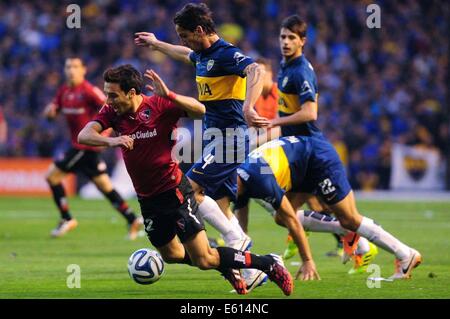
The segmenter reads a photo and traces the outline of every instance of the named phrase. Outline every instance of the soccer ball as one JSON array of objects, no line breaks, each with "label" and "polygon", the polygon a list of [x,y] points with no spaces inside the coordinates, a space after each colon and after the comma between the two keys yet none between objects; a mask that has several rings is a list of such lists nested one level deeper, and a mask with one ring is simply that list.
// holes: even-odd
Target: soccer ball
[{"label": "soccer ball", "polygon": [[139,284],[146,285],[154,283],[160,279],[164,272],[164,262],[160,254],[156,251],[145,248],[143,248],[134,252],[130,257],[128,261],[128,271],[130,276],[135,282]]}]

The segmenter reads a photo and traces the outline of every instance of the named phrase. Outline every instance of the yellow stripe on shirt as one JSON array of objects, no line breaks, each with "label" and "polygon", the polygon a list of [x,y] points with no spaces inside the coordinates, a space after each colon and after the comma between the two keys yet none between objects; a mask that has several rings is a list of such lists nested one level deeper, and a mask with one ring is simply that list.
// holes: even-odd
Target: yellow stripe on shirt
[{"label": "yellow stripe on shirt", "polygon": [[245,100],[246,90],[246,78],[243,78],[237,75],[224,75],[226,76],[208,77],[196,76],[197,87],[199,95],[198,96],[199,101],[213,101],[229,99]]},{"label": "yellow stripe on shirt", "polygon": [[286,191],[288,191],[292,189],[291,173],[288,159],[281,145],[260,150],[264,159],[270,167],[280,187]]}]

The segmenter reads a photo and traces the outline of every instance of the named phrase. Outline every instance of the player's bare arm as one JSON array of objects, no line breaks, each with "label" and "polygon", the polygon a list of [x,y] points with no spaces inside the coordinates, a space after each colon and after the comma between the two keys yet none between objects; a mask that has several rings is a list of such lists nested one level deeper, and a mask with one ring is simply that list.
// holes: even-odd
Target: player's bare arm
[{"label": "player's bare arm", "polygon": [[318,109],[317,102],[313,101],[307,101],[301,105],[301,109],[295,113],[291,115],[283,117],[279,117],[272,120],[269,127],[282,126],[301,124],[304,123],[317,120],[318,113]]},{"label": "player's bare arm", "polygon": [[148,89],[157,95],[162,97],[171,99],[175,104],[187,113],[189,117],[194,118],[201,118],[205,114],[206,110],[205,106],[200,102],[194,98],[182,95],[176,94],[170,91],[167,86],[157,73],[152,70],[146,70],[144,77],[152,81],[151,85],[145,85]]},{"label": "player's bare arm", "polygon": [[295,278],[298,279],[299,277],[303,280],[308,280],[321,279],[318,273],[312,256],[310,247],[305,233],[303,227],[297,218],[295,212],[286,196],[283,197],[280,207],[277,211],[276,218],[276,222],[287,227],[296,244],[299,249],[299,253],[303,262],[296,274]]},{"label": "player's bare arm", "polygon": [[259,127],[263,127],[268,126],[270,122],[267,118],[259,116],[255,110],[254,111],[254,106],[262,91],[264,83],[263,79],[265,71],[264,67],[259,65],[256,63],[252,63],[245,68],[244,72],[247,78],[246,87],[246,97],[243,106],[244,115],[247,122],[249,126]]},{"label": "player's bare arm", "polygon": [[85,127],[81,130],[78,136],[78,143],[93,146],[118,147],[118,146],[123,147],[129,150],[133,150],[133,139],[126,135],[121,136],[117,137],[106,137],[101,134],[103,128],[101,124],[95,121],[90,121],[92,122],[87,123]]},{"label": "player's bare arm", "polygon": [[185,46],[178,45],[174,45],[169,43],[158,40],[154,34],[149,32],[136,32],[134,40],[135,44],[139,46],[147,47],[152,50],[156,50],[174,59],[190,64],[191,62],[189,58],[189,54],[193,51],[191,49]]}]

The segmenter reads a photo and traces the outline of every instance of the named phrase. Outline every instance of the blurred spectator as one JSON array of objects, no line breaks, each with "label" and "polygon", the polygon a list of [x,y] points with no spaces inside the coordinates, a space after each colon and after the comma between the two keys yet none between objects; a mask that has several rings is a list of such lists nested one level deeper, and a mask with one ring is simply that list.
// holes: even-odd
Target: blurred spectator
[{"label": "blurred spectator", "polygon": [[[381,29],[370,29],[366,27],[368,1],[308,1],[271,0],[253,1],[232,0],[228,1],[205,1],[213,11],[218,30],[232,42],[256,58],[262,55],[272,60],[276,75],[280,58],[278,40],[279,25],[282,19],[297,12],[308,22],[308,41],[304,53],[315,67],[319,84],[319,126],[329,137],[332,132],[339,132],[339,147],[348,151],[348,168],[353,188],[388,188],[390,145],[396,142],[423,145],[448,156],[450,138],[447,89],[448,73],[449,6],[446,1],[378,1],[382,14]],[[149,60],[144,51],[133,45],[133,32],[145,30],[154,32],[158,38],[174,43],[178,42],[172,21],[173,14],[188,1],[168,0],[144,0],[139,2],[122,0],[85,0],[76,2],[82,7],[81,29],[65,28],[66,6],[74,1],[22,1],[2,0],[0,4],[0,101],[9,127],[8,141],[2,152],[8,156],[52,156],[64,149],[68,134],[62,122],[48,123],[37,118],[62,82],[61,66],[68,55],[80,55],[86,62],[91,83],[102,87],[101,73],[109,66],[125,63],[130,63],[142,70],[149,67],[154,68],[179,93],[193,96],[197,95],[192,69],[155,54]]]}]

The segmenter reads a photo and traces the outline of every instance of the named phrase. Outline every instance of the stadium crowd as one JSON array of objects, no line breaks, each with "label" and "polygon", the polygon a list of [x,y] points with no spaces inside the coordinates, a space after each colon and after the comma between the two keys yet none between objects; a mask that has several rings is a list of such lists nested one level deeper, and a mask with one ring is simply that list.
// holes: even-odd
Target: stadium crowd
[{"label": "stadium crowd", "polygon": [[[219,34],[255,58],[262,56],[272,60],[276,75],[280,58],[278,32],[281,19],[296,12],[307,20],[308,29],[305,53],[317,72],[319,88],[319,126],[334,144],[347,167],[352,185],[355,189],[388,188],[390,175],[390,151],[393,143],[417,144],[439,151],[445,158],[449,151],[449,124],[446,85],[448,81],[448,23],[449,5],[444,1],[375,1],[381,7],[381,28],[369,29],[366,24],[368,1],[302,1],[272,0],[256,1],[235,0],[231,1],[205,1],[214,12]],[[172,21],[173,14],[186,3],[175,0],[112,1],[108,0],[77,1],[81,8],[81,29],[66,27],[67,5],[74,1],[7,1],[0,2],[0,110],[8,126],[8,137],[0,148],[0,156],[36,156],[51,157],[59,154],[71,143],[63,117],[50,123],[40,114],[64,79],[62,71],[65,57],[76,55],[82,57],[88,69],[87,79],[102,88],[102,73],[108,66],[129,63],[141,70],[153,68],[178,92],[192,96],[197,96],[193,68],[182,66],[156,52],[146,58],[147,51],[133,45],[133,34],[137,31],[152,31],[161,40],[179,44]]]}]

